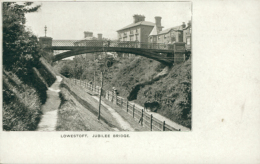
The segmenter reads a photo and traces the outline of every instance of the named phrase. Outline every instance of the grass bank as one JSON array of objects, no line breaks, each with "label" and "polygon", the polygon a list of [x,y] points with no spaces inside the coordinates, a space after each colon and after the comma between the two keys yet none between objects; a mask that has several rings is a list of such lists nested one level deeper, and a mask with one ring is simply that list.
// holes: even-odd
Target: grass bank
[{"label": "grass bank", "polygon": [[[184,63],[176,64],[170,69],[169,73],[159,80],[152,83],[146,83],[149,81],[153,81],[157,76],[166,66],[154,60],[138,56],[137,57],[126,59],[120,59],[111,67],[105,69],[96,63],[96,85],[100,85],[100,73],[102,69],[104,70],[104,90],[112,90],[112,87],[116,87],[121,97],[127,98],[136,85],[141,84],[149,84],[140,86],[140,89],[137,94],[135,102],[141,105],[143,105],[145,101],[157,101],[161,104],[157,112],[159,113],[175,122],[187,127],[191,129],[191,118],[192,114],[191,107],[191,98],[192,88],[191,81],[192,77],[191,70],[191,59],[186,60]],[[87,64],[91,62],[84,59],[72,61],[62,61],[55,66],[62,72],[64,73],[63,68],[66,68],[66,72],[68,73],[69,77],[91,81],[93,82],[94,76],[94,70],[93,64]],[[82,72],[76,76],[75,76],[73,72]],[[86,64],[88,67],[81,67]],[[71,63],[73,66],[69,67]]]},{"label": "grass bank", "polygon": [[31,131],[36,130],[37,127],[42,115],[41,106],[46,102],[47,96],[46,92],[48,88],[47,87],[51,85],[56,79],[55,74],[51,71],[51,67],[42,58],[37,68],[35,67],[32,68],[31,74],[25,77],[30,78],[23,81],[24,78],[19,78],[16,74],[11,71],[4,70],[2,80],[3,78],[3,130],[8,131]]}]

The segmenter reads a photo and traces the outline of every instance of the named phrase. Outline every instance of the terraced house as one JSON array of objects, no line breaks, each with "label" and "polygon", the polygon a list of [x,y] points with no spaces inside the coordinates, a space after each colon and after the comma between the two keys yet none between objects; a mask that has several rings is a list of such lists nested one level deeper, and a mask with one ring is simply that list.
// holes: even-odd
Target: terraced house
[{"label": "terraced house", "polygon": [[149,36],[149,43],[163,43],[165,47],[170,46],[174,43],[177,42],[185,42],[186,44],[186,49],[191,49],[191,22],[189,21],[187,25],[187,27],[184,21],[182,25],[173,27],[163,30],[160,27],[160,22],[159,20],[159,24],[156,24],[153,29]]}]

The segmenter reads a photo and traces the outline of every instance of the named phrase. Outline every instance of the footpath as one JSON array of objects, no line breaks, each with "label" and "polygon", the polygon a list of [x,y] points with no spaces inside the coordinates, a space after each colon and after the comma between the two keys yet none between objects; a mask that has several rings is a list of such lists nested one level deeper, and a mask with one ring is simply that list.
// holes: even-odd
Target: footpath
[{"label": "footpath", "polygon": [[[153,112],[146,112],[147,115],[151,115],[152,113],[153,118],[154,118],[162,122],[166,121],[165,122],[166,124],[176,129],[180,129],[180,131],[190,131],[190,129],[174,122],[171,120],[157,113]],[[98,87],[93,91],[92,92],[93,88],[91,90],[91,86],[88,86],[91,84],[87,84],[87,83],[83,81],[81,83],[78,79],[76,82],[76,84],[77,85],[84,88],[84,90],[88,93],[93,96],[97,96],[100,91],[100,87],[96,86]],[[129,105],[130,103],[132,107],[133,105],[139,108],[139,109],[143,109],[145,108],[140,105],[133,102],[129,102]],[[75,82],[72,83],[74,83],[75,85]],[[75,81],[75,79],[73,80]]]},{"label": "footpath", "polygon": [[[181,129],[181,131],[190,131],[190,129],[174,122],[171,120],[155,112],[145,112],[148,113],[150,116],[152,113],[153,117],[154,117],[159,120],[162,121],[166,121],[164,122],[171,126],[177,129]],[[140,108],[144,109],[145,108],[140,105],[136,103],[132,102],[129,102],[132,104],[136,104],[134,105]]]},{"label": "footpath", "polygon": [[41,110],[42,110],[43,114],[40,122],[38,125],[37,131],[55,131],[57,119],[58,117],[58,108],[60,104],[59,92],[60,92],[59,86],[62,79],[60,76],[56,76],[56,80],[51,87],[48,88],[47,93],[47,99]]}]

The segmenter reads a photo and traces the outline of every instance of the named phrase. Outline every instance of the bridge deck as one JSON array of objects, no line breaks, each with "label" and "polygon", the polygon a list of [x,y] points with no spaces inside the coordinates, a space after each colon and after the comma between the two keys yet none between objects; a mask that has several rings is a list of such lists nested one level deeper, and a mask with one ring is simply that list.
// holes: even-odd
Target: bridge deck
[{"label": "bridge deck", "polygon": [[[81,54],[85,53],[102,52],[106,51],[107,52],[113,52],[130,53],[135,54],[156,60],[165,64],[172,64],[174,61],[173,55],[172,57],[168,57],[165,55],[161,55],[164,54],[174,54],[174,44],[152,43],[148,43],[132,41],[122,42],[118,41],[102,40],[53,40],[51,45],[47,46],[46,44],[45,49],[57,50],[70,50],[70,51],[59,54],[55,56],[55,61],[60,60],[64,58]],[[181,52],[185,52],[185,46],[179,46]],[[179,52],[179,49],[178,51],[175,52]]]}]

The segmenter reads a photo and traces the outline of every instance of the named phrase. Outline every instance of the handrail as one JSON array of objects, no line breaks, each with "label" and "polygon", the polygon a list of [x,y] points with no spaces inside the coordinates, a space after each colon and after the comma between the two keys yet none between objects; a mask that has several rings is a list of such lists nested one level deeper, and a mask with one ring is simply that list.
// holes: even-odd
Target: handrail
[{"label": "handrail", "polygon": [[134,48],[149,49],[168,50],[173,50],[174,48],[173,44],[159,43],[151,43],[135,41],[119,41],[101,40],[53,40],[51,46],[50,45],[46,45],[46,48],[50,47],[110,47],[129,48]]}]

